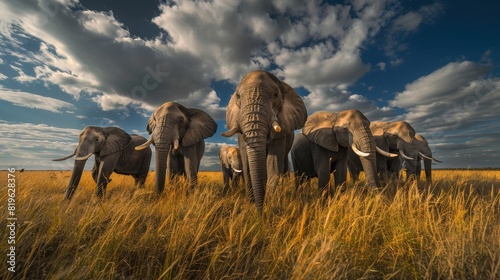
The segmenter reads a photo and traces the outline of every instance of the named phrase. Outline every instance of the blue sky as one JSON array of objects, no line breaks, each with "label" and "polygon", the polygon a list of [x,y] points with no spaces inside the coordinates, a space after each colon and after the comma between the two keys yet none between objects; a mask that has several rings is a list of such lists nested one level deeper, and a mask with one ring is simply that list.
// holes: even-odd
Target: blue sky
[{"label": "blue sky", "polygon": [[36,1],[32,0],[12,1],[0,1],[0,166],[33,169],[70,169],[73,161],[55,162],[49,160],[70,154],[76,146],[78,135],[86,125],[119,126],[129,132],[148,136],[145,127],[152,110],[168,100],[205,110],[219,123],[218,133],[207,140],[202,169],[219,169],[217,153],[222,142],[237,143],[219,135],[225,128],[225,107],[238,82],[244,74],[255,69],[264,69],[274,73],[295,88],[303,97],[309,114],[322,110],[337,111],[359,108],[372,121],[405,120],[429,140],[435,157],[444,162],[435,167],[500,167],[500,69],[499,5],[486,1],[314,1],[264,0],[242,1],[84,1],[68,0]]}]

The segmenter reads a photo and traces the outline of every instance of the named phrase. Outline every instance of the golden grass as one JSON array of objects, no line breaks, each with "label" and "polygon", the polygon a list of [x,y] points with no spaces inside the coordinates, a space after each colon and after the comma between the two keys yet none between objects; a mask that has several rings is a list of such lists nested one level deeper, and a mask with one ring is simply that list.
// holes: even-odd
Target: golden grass
[{"label": "golden grass", "polygon": [[[85,173],[71,203],[62,199],[71,172],[51,171],[30,171],[17,174],[16,212],[17,218],[16,249],[17,265],[15,274],[8,272],[6,261],[0,274],[2,279],[280,279],[500,279],[500,171],[435,171],[433,187],[425,187],[410,183],[400,186],[388,185],[381,191],[366,190],[361,184],[348,182],[344,191],[329,197],[318,197],[315,187],[303,188],[297,192],[288,178],[276,187],[268,189],[263,216],[258,214],[255,207],[247,198],[243,186],[226,194],[222,190],[222,175],[218,172],[202,172],[199,176],[199,186],[189,191],[182,179],[167,187],[159,199],[155,194],[153,173],[149,176],[144,189],[134,189],[133,178],[114,174],[104,199],[100,200],[93,197],[94,185],[89,172]],[[2,241],[7,247],[8,232],[2,231]],[[2,187],[1,200],[7,202],[7,191]],[[0,178],[7,178],[7,172],[0,172]],[[2,219],[0,227],[5,228],[6,219]]]}]

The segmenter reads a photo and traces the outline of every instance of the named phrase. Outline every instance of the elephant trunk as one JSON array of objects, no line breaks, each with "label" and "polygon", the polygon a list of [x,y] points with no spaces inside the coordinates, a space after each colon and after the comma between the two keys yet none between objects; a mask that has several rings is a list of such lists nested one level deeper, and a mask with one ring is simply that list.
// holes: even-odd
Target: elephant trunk
[{"label": "elephant trunk", "polygon": [[[243,124],[242,128],[243,136],[247,145],[246,149],[248,161],[248,168],[249,170],[253,196],[258,210],[262,212],[265,195],[265,192],[267,180],[266,157],[266,143],[269,130],[271,113],[266,107],[259,103],[259,98],[254,96],[250,102],[243,108],[246,113],[243,117]],[[254,92],[258,95],[259,89]]]},{"label": "elephant trunk", "polygon": [[267,182],[266,159],[266,151],[265,140],[260,142],[255,142],[247,146],[248,161],[249,167],[250,176],[250,180],[252,188],[253,197],[255,201],[258,211],[262,212],[265,195],[266,184]]},{"label": "elephant trunk", "polygon": [[168,154],[170,153],[170,147],[166,147],[156,146],[155,157],[156,157],[155,162],[155,172],[156,186],[156,190],[157,194],[161,194],[162,193],[164,189],[166,173],[167,163]]},{"label": "elephant trunk", "polygon": [[352,131],[353,137],[353,143],[359,147],[359,149],[365,153],[368,153],[368,156],[364,157],[359,157],[364,170],[366,179],[369,187],[377,187],[376,164],[376,146],[373,137],[369,128],[364,129],[360,128]]},{"label": "elephant trunk", "polygon": [[173,142],[172,135],[167,132],[171,131],[171,130],[160,125],[159,131],[153,131],[155,147],[155,168],[156,190],[157,194],[161,194],[164,189],[166,173],[167,163],[168,156],[171,151],[172,143]]},{"label": "elephant trunk", "polygon": [[74,162],[74,166],[71,178],[66,191],[65,199],[70,200],[72,197],[79,183],[85,166],[86,160],[77,160]]}]

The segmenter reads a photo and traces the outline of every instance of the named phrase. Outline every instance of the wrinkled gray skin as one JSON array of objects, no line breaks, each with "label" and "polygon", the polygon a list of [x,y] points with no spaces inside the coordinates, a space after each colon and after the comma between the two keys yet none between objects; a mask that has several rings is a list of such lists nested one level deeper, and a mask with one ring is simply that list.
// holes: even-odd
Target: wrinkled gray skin
[{"label": "wrinkled gray skin", "polygon": [[372,187],[376,187],[376,149],[374,140],[370,130],[370,122],[359,110],[348,110],[339,113],[325,112],[317,112],[308,117],[302,132],[296,135],[291,151],[292,163],[297,176],[296,183],[297,188],[305,181],[309,181],[311,178],[318,177],[318,190],[322,192],[327,189],[327,187],[330,182],[330,174],[334,171],[334,185],[337,186],[345,182],[347,177],[347,152],[353,144],[360,151],[369,155],[362,156],[360,162],[366,171],[368,185]]},{"label": "wrinkled gray skin", "polygon": [[167,102],[156,109],[152,114],[148,122],[147,130],[151,136],[146,144],[136,147],[138,150],[146,148],[152,143],[155,147],[155,168],[156,190],[158,194],[162,193],[164,189],[166,174],[170,180],[177,175],[182,175],[186,177],[191,187],[195,185],[197,181],[197,175],[200,163],[204,153],[205,145],[204,139],[212,136],[217,131],[217,124],[208,114],[201,110],[192,108],[187,108],[178,103],[172,102]]},{"label": "wrinkled gray skin", "polygon": [[243,164],[243,176],[251,199],[255,201],[258,211],[262,212],[265,195],[266,184],[275,184],[279,178],[289,169],[287,156],[294,138],[293,130],[302,128],[307,117],[307,112],[302,98],[287,84],[281,81],[271,73],[257,70],[249,73],[241,80],[230,100],[227,108],[226,117],[227,126],[229,130],[221,135],[229,137],[237,133],[239,146]]},{"label": "wrinkled gray skin", "polygon": [[226,192],[229,188],[230,180],[233,190],[237,186],[238,182],[242,177],[243,166],[240,153],[239,148],[227,145],[223,145],[219,152],[220,163],[224,181],[224,189]]},{"label": "wrinkled gray skin", "polygon": [[66,191],[65,199],[71,199],[79,183],[87,159],[94,154],[95,160],[92,172],[93,179],[96,183],[96,187],[95,196],[102,197],[106,190],[107,185],[110,181],[110,175],[114,172],[118,174],[129,175],[133,176],[138,187],[142,187],[148,174],[152,153],[150,148],[141,151],[137,151],[133,148],[147,141],[145,138],[134,134],[130,135],[123,130],[117,127],[103,127],[87,126],[79,136],[79,144],[74,154],[54,161],[64,160],[76,156],[72,175]]},{"label": "wrinkled gray skin", "polygon": [[[417,141],[415,137],[415,131],[411,125],[404,121],[391,122],[372,122],[370,128],[377,147],[384,151],[395,154],[399,154],[399,157],[388,157],[377,153],[376,159],[377,161],[377,172],[381,181],[386,182],[388,178],[398,179],[400,171],[402,167],[402,161],[404,160],[406,164],[406,178],[415,177],[416,171],[416,167],[419,149]],[[359,172],[364,169],[357,163],[359,160],[357,155],[350,152],[348,154],[349,159],[348,163],[351,174],[356,181]]]},{"label": "wrinkled gray skin", "polygon": [[419,149],[419,155],[418,160],[416,166],[416,174],[417,178],[420,178],[421,174],[421,161],[422,159],[424,163],[426,182],[428,184],[432,183],[432,169],[431,165],[433,160],[440,163],[442,161],[440,161],[436,159],[432,156],[432,152],[429,146],[428,141],[421,135],[416,133],[415,137],[417,140],[418,145]]}]

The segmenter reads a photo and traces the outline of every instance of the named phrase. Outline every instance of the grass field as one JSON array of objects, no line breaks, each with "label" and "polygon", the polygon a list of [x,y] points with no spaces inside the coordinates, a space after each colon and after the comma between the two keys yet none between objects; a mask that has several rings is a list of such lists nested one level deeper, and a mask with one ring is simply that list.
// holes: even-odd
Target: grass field
[{"label": "grass field", "polygon": [[[7,279],[392,279],[500,279],[500,171],[435,171],[433,187],[418,186],[414,183],[398,186],[388,185],[381,191],[367,191],[361,185],[348,182],[344,191],[328,198],[319,198],[314,187],[296,190],[287,178],[278,186],[268,189],[263,215],[258,214],[255,207],[247,198],[243,187],[224,194],[222,187],[222,175],[218,172],[203,172],[199,174],[199,186],[188,192],[182,180],[167,186],[162,197],[155,196],[153,173],[149,176],[144,189],[134,189],[133,178],[114,174],[104,199],[100,201],[93,197],[94,185],[89,172],[85,173],[72,201],[63,201],[64,193],[70,175],[70,171],[27,171],[22,173],[16,172],[16,233],[15,237],[16,273],[9,272],[7,262],[3,261],[0,278]],[[7,172],[1,171],[2,185],[1,201],[7,202]],[[8,230],[2,233],[4,261],[9,249]],[[8,215],[6,203],[2,203],[4,216]],[[6,228],[6,218],[1,219],[1,227]]]}]

